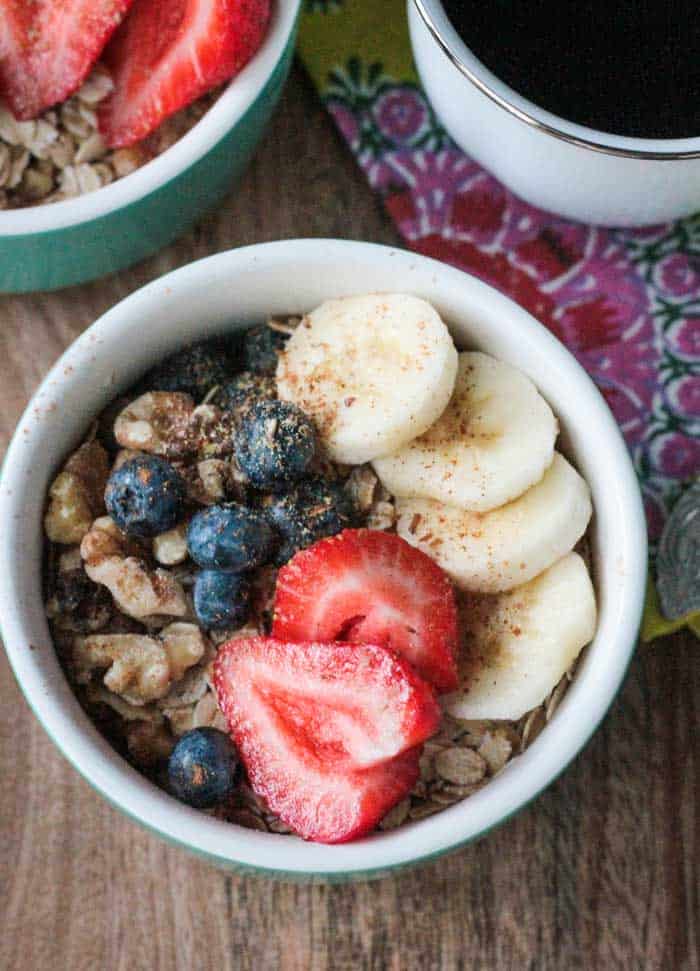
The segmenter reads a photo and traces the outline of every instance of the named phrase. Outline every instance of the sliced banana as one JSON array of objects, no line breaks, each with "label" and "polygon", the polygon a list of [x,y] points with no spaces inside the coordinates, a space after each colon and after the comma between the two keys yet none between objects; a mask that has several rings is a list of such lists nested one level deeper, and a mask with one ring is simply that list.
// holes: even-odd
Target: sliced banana
[{"label": "sliced banana", "polygon": [[396,450],[424,432],[441,414],[451,397],[457,370],[457,353],[450,334],[437,312],[427,302],[407,294],[377,294],[329,300],[305,317],[290,338],[277,366],[278,395],[295,403],[314,420],[327,450],[334,461],[358,465]]},{"label": "sliced banana", "polygon": [[383,485],[396,496],[433,499],[469,510],[488,511],[515,499],[540,480],[552,461],[558,429],[554,414],[531,380],[517,369],[480,352],[464,352],[459,355],[459,365],[453,396],[440,418],[422,435],[391,455],[374,460],[373,466]]},{"label": "sliced banana", "polygon": [[463,595],[461,607],[465,632],[460,661],[464,687],[444,699],[444,707],[453,716],[466,719],[517,719],[543,702],[574,662],[582,648],[592,640],[596,627],[596,607],[594,590],[584,562],[577,553],[569,553],[533,580],[509,592],[493,596]]},{"label": "sliced banana", "polygon": [[592,512],[589,489],[585,481],[559,453],[555,453],[553,461],[541,481],[513,502],[485,513],[475,513],[426,499],[396,499],[397,532],[410,543],[430,555],[448,574],[459,588],[470,591],[492,593],[513,589],[536,576],[571,550],[584,533]]}]

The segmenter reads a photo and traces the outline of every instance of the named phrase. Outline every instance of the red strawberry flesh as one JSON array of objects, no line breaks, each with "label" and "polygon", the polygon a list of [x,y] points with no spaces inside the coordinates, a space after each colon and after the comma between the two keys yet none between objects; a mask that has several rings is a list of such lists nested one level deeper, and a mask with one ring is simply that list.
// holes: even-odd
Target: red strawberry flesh
[{"label": "red strawberry flesh", "polygon": [[146,137],[167,117],[233,76],[245,65],[261,44],[269,20],[270,0],[168,0],[136,0],[133,9],[105,53],[105,60],[113,75],[115,91],[100,108],[100,127],[107,143],[113,147],[127,146]]},{"label": "red strawberry flesh", "polygon": [[382,648],[370,645],[284,643],[268,637],[232,640],[220,648],[214,666],[214,682],[218,700],[247,771],[252,788],[286,824],[305,839],[331,843],[349,840],[372,830],[391,807],[410,791],[418,775],[419,743],[437,731],[441,714],[430,690],[401,659]]},{"label": "red strawberry flesh", "polygon": [[106,43],[125,15],[134,0],[2,0],[0,7],[0,96],[5,99],[17,119],[28,119],[36,117],[49,107],[65,100],[79,88],[100,56]]},{"label": "red strawberry flesh", "polygon": [[458,684],[455,658],[457,642],[457,614],[454,593],[449,579],[434,561],[396,535],[364,529],[344,531],[296,554],[277,576],[273,635],[283,640],[346,640],[352,643],[374,643],[389,648],[410,662],[420,674],[440,691],[454,690]]}]

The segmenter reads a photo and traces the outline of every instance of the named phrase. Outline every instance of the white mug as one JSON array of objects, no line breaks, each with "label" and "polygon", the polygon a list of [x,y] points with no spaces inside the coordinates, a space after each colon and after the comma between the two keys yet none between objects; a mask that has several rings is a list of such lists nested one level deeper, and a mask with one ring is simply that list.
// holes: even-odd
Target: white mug
[{"label": "white mug", "polygon": [[649,226],[689,215],[700,210],[700,137],[681,139],[643,139],[613,135],[575,124],[536,106],[503,83],[476,58],[451,24],[440,0],[408,0],[408,15],[413,53],[423,86],[445,128],[459,146],[527,202],[571,219],[609,226]]}]

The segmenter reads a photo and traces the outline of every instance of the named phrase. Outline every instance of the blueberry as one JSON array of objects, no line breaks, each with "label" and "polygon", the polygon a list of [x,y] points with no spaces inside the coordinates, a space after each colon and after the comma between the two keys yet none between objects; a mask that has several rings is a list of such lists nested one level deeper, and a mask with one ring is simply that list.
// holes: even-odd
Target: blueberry
[{"label": "blueberry", "polygon": [[243,343],[243,366],[247,370],[263,374],[274,374],[277,366],[279,352],[283,349],[289,335],[273,329],[268,325],[260,325],[250,329],[244,334]]},{"label": "blueberry", "polygon": [[246,571],[262,565],[268,560],[274,544],[274,536],[266,517],[259,512],[237,503],[228,503],[208,507],[195,515],[190,522],[187,533],[187,541],[189,553],[196,563],[204,568],[217,570]]},{"label": "blueberry", "polygon": [[234,445],[236,458],[240,468],[256,488],[277,490],[304,477],[314,456],[316,448],[316,436],[312,423],[298,407],[288,402],[262,400],[252,404],[242,420]]},{"label": "blueberry", "polygon": [[193,593],[195,613],[202,626],[208,629],[217,629],[241,626],[248,619],[250,602],[250,589],[248,581],[243,574],[213,570],[202,570],[196,576]]},{"label": "blueberry", "polygon": [[171,753],[168,765],[168,779],[171,792],[176,798],[195,808],[211,808],[221,803],[233,794],[237,784],[239,769],[238,753],[234,744],[227,734],[214,728],[204,727],[191,730],[182,735]]},{"label": "blueberry", "polygon": [[267,499],[264,506],[266,516],[282,538],[274,559],[275,565],[282,566],[299,550],[306,548],[322,538],[336,534],[357,524],[357,511],[351,499],[340,483],[314,478],[304,482],[288,493]]},{"label": "blueberry", "polygon": [[249,371],[244,371],[230,379],[222,386],[214,399],[214,403],[225,411],[241,415],[256,401],[262,399],[270,400],[276,398],[276,387],[274,379],[268,375],[256,374]]},{"label": "blueberry", "polygon": [[145,390],[155,390],[187,393],[198,401],[205,397],[210,389],[227,381],[231,372],[231,363],[229,359],[229,349],[224,339],[219,337],[191,344],[167,358],[147,373],[141,383]]},{"label": "blueberry", "polygon": [[141,455],[126,461],[110,475],[105,492],[105,503],[110,516],[126,534],[138,537],[151,537],[175,527],[182,516],[185,499],[185,484],[178,472],[165,460],[157,456]]}]

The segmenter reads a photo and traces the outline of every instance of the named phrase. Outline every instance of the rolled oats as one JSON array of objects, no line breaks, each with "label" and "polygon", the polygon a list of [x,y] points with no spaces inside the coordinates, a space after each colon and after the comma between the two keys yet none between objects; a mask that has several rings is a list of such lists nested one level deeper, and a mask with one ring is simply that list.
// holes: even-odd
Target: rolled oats
[{"label": "rolled oats", "polygon": [[386,531],[394,529],[396,521],[396,511],[393,503],[385,500],[374,501],[369,511],[366,522],[367,528],[377,530]]},{"label": "rolled oats", "polygon": [[[0,208],[16,208],[59,201],[97,190],[114,180],[127,176],[169,147],[191,128],[216,100],[217,93],[205,96],[164,122],[161,133],[156,132],[145,142],[131,147],[109,152],[98,131],[98,107],[114,88],[113,81],[104,66],[98,64],[78,91],[61,105],[47,111],[37,120],[18,122],[4,105],[0,102]],[[9,150],[11,160],[9,176],[2,177]],[[38,170],[33,164],[39,160],[49,161],[49,168]],[[22,179],[27,169],[31,174]]]},{"label": "rolled oats", "polygon": [[389,830],[397,827],[404,823],[408,816],[411,806],[411,802],[410,798],[405,798],[394,806],[382,819],[378,827],[382,830]]},{"label": "rolled oats", "polygon": [[497,729],[493,731],[487,731],[477,751],[487,764],[490,775],[494,775],[504,767],[510,758],[513,748],[511,741],[503,730]]},{"label": "rolled oats", "polygon": [[353,468],[347,480],[347,488],[358,510],[362,513],[368,513],[373,505],[379,480],[370,465],[363,465]]},{"label": "rolled oats", "polygon": [[480,781],[486,773],[487,764],[484,758],[477,752],[469,748],[459,747],[452,747],[444,750],[435,757],[435,769],[437,774],[446,781],[458,785],[470,786]]}]

